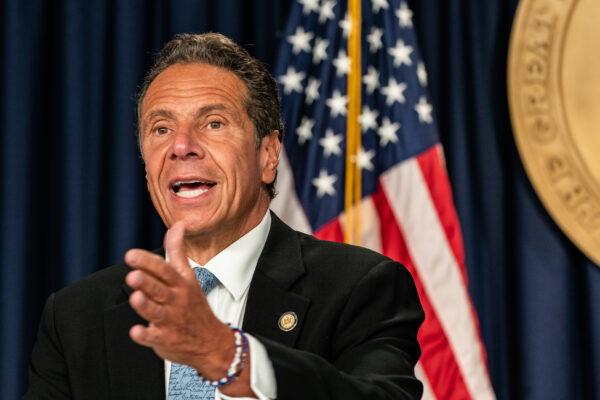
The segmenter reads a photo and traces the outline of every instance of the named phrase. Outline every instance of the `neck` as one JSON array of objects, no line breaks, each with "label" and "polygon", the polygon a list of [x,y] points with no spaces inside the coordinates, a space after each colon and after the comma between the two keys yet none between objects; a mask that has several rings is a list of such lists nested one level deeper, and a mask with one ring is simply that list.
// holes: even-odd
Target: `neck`
[{"label": "neck", "polygon": [[265,214],[268,210],[269,203],[264,204],[259,207],[255,207],[252,211],[242,223],[234,226],[223,227],[217,231],[186,236],[185,241],[186,253],[188,258],[201,265],[206,265],[211,259],[252,230],[261,222]]}]

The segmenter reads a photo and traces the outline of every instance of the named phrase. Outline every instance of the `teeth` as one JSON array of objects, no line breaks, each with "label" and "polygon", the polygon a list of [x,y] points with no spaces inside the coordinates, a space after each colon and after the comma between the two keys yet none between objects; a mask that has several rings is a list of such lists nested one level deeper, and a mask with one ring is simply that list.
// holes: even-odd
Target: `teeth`
[{"label": "teeth", "polygon": [[172,187],[174,192],[176,193],[180,191],[182,185],[187,184],[199,184],[202,182],[198,181],[178,181],[174,183],[173,183]]},{"label": "teeth", "polygon": [[[189,181],[177,181],[173,183],[171,187],[173,192],[176,194],[183,190],[184,191],[191,191],[200,190],[203,192],[211,188],[215,184],[211,182],[207,182],[196,180],[191,180]],[[208,189],[197,189],[198,186],[208,186]],[[196,188],[192,189],[193,186],[196,186]]]},{"label": "teeth", "polygon": [[200,184],[203,182],[194,180],[195,181],[178,181],[173,184],[173,186],[180,186],[184,184]]},{"label": "teeth", "polygon": [[202,194],[207,191],[208,191],[208,189],[202,188],[197,188],[199,189],[190,190],[186,190],[184,191],[180,190],[175,193],[178,197],[186,198],[190,198],[198,196]]}]

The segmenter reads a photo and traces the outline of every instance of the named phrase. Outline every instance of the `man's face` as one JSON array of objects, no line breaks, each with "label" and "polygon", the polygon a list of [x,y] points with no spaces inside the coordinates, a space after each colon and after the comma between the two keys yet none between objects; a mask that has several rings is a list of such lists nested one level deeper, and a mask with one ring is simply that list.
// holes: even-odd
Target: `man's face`
[{"label": "man's face", "polygon": [[257,150],[253,125],[246,112],[243,101],[248,92],[245,84],[233,73],[224,69],[204,64],[175,64],[158,75],[147,90],[141,107],[140,136],[142,154],[146,167],[147,184],[154,205],[167,227],[180,220],[185,221],[187,235],[215,235],[239,237],[258,223],[268,208],[269,197],[261,185],[274,180],[280,146],[276,132],[264,138]]}]

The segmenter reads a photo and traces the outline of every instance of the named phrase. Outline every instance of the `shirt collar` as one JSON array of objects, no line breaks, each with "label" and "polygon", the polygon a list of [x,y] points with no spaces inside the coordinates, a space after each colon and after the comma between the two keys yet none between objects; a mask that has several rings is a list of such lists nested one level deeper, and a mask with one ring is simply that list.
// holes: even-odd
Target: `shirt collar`
[{"label": "shirt collar", "polygon": [[271,216],[268,210],[259,224],[243,236],[223,250],[210,260],[204,267],[188,258],[191,267],[203,267],[207,269],[215,275],[221,283],[238,302],[249,286],[257,264],[260,255],[264,246],[270,229],[271,221]]}]

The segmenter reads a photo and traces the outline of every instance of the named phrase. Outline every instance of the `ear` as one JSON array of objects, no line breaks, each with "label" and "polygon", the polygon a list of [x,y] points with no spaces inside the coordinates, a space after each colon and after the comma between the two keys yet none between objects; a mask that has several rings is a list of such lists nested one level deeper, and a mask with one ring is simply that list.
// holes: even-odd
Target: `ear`
[{"label": "ear", "polygon": [[262,182],[265,184],[271,184],[275,179],[279,160],[279,156],[281,149],[281,142],[279,139],[279,131],[275,130],[270,134],[262,138],[259,157],[260,157],[261,174]]}]

